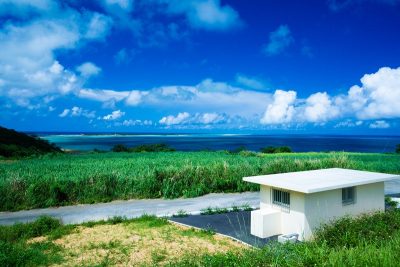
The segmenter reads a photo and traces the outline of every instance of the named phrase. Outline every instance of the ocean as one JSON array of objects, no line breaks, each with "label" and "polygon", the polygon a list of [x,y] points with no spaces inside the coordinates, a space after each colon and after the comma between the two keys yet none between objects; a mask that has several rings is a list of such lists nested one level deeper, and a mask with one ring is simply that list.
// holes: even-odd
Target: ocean
[{"label": "ocean", "polygon": [[346,151],[351,152],[375,152],[379,153],[394,152],[396,145],[400,143],[400,136],[377,136],[355,135],[262,135],[240,134],[90,134],[42,133],[37,135],[65,149],[78,150],[91,150],[96,149],[105,150],[109,150],[116,144],[123,144],[129,147],[145,144],[163,143],[167,144],[180,151],[219,150],[233,150],[242,146],[249,150],[258,151],[263,147],[272,146],[289,146],[296,152]]}]

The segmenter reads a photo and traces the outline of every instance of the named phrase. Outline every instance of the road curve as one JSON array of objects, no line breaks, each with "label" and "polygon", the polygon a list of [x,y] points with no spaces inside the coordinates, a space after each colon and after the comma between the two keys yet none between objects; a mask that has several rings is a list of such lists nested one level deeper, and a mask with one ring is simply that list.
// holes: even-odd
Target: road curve
[{"label": "road curve", "polygon": [[[144,199],[138,200],[116,201],[107,203],[87,204],[54,208],[26,210],[15,212],[0,212],[0,225],[10,225],[19,222],[26,222],[33,221],[39,217],[45,215],[60,219],[65,224],[75,224],[90,221],[104,220],[116,216],[124,216],[128,218],[140,217],[144,214],[149,214],[159,216],[170,216],[177,213],[180,209],[192,214],[199,214],[200,210],[209,207],[214,207],[229,208],[235,205],[239,206],[247,204],[255,208],[259,207],[259,192],[246,192],[244,193],[226,193],[210,194],[196,198],[178,199],[166,200],[168,199]],[[388,195],[400,196],[400,179],[385,182],[385,194]]]},{"label": "road curve", "polygon": [[39,217],[45,215],[60,219],[65,224],[75,224],[90,221],[95,221],[104,220],[116,216],[124,216],[128,218],[140,217],[144,214],[149,214],[159,216],[170,216],[177,213],[180,209],[192,214],[199,214],[202,208],[213,207],[229,208],[235,205],[239,206],[246,204],[255,207],[259,207],[259,192],[246,192],[244,193],[226,193],[210,194],[194,198],[182,198],[169,200],[167,199],[143,199],[137,200],[115,201],[107,203],[89,204],[40,209],[26,210],[14,212],[0,212],[0,225],[10,225],[19,222],[28,222],[33,221]]}]

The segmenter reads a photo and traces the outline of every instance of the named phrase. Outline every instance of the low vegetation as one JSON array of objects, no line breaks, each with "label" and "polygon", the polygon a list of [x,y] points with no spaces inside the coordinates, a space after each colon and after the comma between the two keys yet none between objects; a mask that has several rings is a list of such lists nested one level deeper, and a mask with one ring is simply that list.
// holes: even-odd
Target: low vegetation
[{"label": "low vegetation", "polygon": [[234,154],[223,152],[193,152],[115,153],[92,153],[73,155],[64,154],[52,156],[48,155],[27,159],[10,161],[0,160],[0,211],[27,209],[83,203],[104,202],[119,199],[142,198],[171,198],[200,196],[208,193],[256,191],[260,188],[254,184],[243,182],[242,178],[246,176],[307,170],[313,169],[337,167],[400,174],[400,157],[396,154],[329,153],[284,153],[280,154],[244,153]]},{"label": "low vegetation", "polygon": [[179,266],[398,266],[400,258],[400,210],[368,214],[355,218],[346,217],[322,226],[317,232],[314,241],[292,244],[272,243],[260,249],[253,249],[217,235],[211,230],[196,230],[172,224],[165,219],[148,216],[129,220],[117,217],[107,221],[86,223],[79,225],[62,225],[56,220],[44,216],[35,222],[23,225],[19,224],[12,226],[0,226],[0,266],[26,266],[49,265],[76,266]]},{"label": "low vegetation", "polygon": [[346,217],[332,223],[322,226],[317,233],[314,241],[292,244],[280,244],[276,243],[261,249],[244,249],[239,253],[229,251],[228,252],[195,256],[188,254],[178,261],[169,263],[169,266],[397,266],[400,261],[400,213],[397,209],[389,212],[366,215],[354,219]]},{"label": "low vegetation", "polygon": [[11,158],[18,158],[36,155],[40,155],[48,153],[58,153],[62,152],[61,149],[45,140],[38,137],[28,135],[24,133],[14,131],[0,126],[0,157]]},{"label": "low vegetation", "polygon": [[116,218],[106,221],[63,226],[57,220],[46,217],[41,218],[36,222],[23,225],[5,226],[0,226],[0,266],[26,266],[49,265],[72,266],[101,266],[118,265],[122,266],[155,265],[163,265],[178,260],[181,255],[201,255],[205,253],[211,254],[227,251],[238,252],[243,246],[227,238],[217,236],[210,232],[173,225],[165,219],[148,216],[144,216],[140,218],[129,220],[121,218]]},{"label": "low vegetation", "polygon": [[142,152],[170,152],[175,151],[175,149],[166,144],[145,144],[133,147],[130,148],[122,144],[116,144],[112,149],[113,152],[137,152],[135,153]]},{"label": "low vegetation", "polygon": [[271,154],[276,153],[291,153],[293,152],[291,148],[287,146],[276,147],[270,146],[268,147],[262,148],[261,151],[263,153],[267,153]]}]

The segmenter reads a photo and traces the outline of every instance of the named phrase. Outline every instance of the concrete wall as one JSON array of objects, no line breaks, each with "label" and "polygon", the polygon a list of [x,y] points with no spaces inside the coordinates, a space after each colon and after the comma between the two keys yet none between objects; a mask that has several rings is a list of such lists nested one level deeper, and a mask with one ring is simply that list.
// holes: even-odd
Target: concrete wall
[{"label": "concrete wall", "polygon": [[[272,204],[271,193],[271,187],[261,185],[260,204],[260,209],[280,211],[280,224],[281,234],[288,234],[295,233],[299,234],[299,239],[303,240],[312,238],[313,230],[322,224],[345,215],[356,215],[371,211],[384,210],[384,182],[357,186],[355,190],[356,200],[354,204],[342,205],[342,189],[332,190],[310,194],[306,194],[298,192],[290,191],[290,211]],[[275,232],[280,228],[274,227],[273,230]],[[256,226],[252,222],[252,228]],[[270,231],[263,231],[264,234]],[[274,222],[279,222],[275,218]]]},{"label": "concrete wall", "polygon": [[281,234],[285,234],[298,233],[301,239],[305,225],[304,206],[305,208],[304,194],[299,192],[290,191],[290,209],[286,209],[276,205],[272,204],[271,191],[271,187],[263,185],[261,185],[260,192],[261,190],[260,199],[260,209],[270,209],[280,211],[281,217],[281,228]]},{"label": "concrete wall", "polygon": [[354,204],[344,205],[342,203],[342,189],[338,189],[315,193],[305,195],[305,220],[304,235],[305,239],[311,238],[313,230],[319,227],[321,223],[325,223],[340,217],[347,215],[353,216],[372,211],[384,210],[384,185],[383,181],[378,183],[357,186],[355,189],[356,201]]}]

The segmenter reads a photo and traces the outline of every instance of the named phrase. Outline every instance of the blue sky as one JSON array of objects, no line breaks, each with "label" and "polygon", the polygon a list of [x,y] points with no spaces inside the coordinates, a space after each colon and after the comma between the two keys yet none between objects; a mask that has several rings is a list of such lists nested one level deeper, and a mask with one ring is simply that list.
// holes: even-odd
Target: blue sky
[{"label": "blue sky", "polygon": [[40,131],[187,132],[218,132],[388,134],[398,135],[400,126],[400,0],[380,0],[308,1],[291,1],[147,0],[58,1],[52,0],[0,0],[0,125],[20,130]]}]

